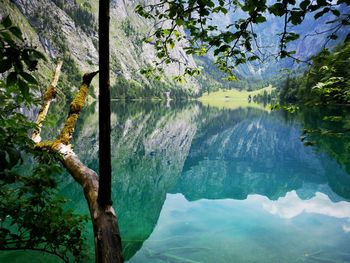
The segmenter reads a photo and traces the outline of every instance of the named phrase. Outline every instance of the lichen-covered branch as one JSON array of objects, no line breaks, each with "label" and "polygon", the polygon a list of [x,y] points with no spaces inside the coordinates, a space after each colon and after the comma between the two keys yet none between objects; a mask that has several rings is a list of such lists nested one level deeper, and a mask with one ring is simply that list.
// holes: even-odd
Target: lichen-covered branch
[{"label": "lichen-covered branch", "polygon": [[[83,82],[78,92],[70,106],[70,110],[63,129],[58,137],[55,141],[45,141],[36,144],[35,148],[39,149],[52,151],[60,155],[62,163],[74,179],[78,183],[82,186],[88,204],[93,225],[95,246],[96,262],[111,262],[119,263],[124,262],[121,253],[121,239],[116,216],[113,207],[109,205],[105,207],[101,207],[97,201],[99,186],[99,178],[95,171],[90,169],[84,165],[72,150],[70,143],[78,118],[86,102],[89,86],[93,78],[98,72],[85,74],[83,78]],[[46,115],[45,113],[43,121]]]},{"label": "lichen-covered branch", "polygon": [[80,87],[79,91],[72,102],[70,106],[70,110],[63,129],[62,130],[57,140],[66,145],[68,145],[72,137],[76,123],[79,117],[80,113],[85,105],[86,100],[88,93],[89,86],[93,78],[98,72],[98,71],[90,73],[86,74],[85,74],[83,78],[83,82]]},{"label": "lichen-covered branch", "polygon": [[33,131],[32,136],[32,140],[37,143],[41,141],[41,135],[40,137],[42,124],[46,117],[48,110],[53,99],[55,98],[56,94],[56,88],[60,74],[63,62],[62,60],[58,60],[57,62],[55,71],[52,79],[50,84],[47,89],[43,97],[43,102],[37,116],[36,122],[37,128]]}]

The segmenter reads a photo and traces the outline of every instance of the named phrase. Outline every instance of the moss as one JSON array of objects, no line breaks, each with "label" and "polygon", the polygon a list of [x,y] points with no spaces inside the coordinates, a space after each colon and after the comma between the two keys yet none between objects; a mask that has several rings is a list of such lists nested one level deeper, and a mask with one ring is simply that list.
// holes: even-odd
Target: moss
[{"label": "moss", "polygon": [[70,113],[65,123],[64,127],[61,132],[59,136],[58,140],[64,144],[68,145],[72,136],[74,131],[75,125],[79,117],[79,114],[75,113]]},{"label": "moss", "polygon": [[84,106],[88,92],[89,87],[88,85],[83,83],[80,87],[79,91],[76,95],[73,101],[70,106],[70,111],[68,117],[62,130],[58,138],[58,140],[64,144],[68,145],[73,134],[76,123],[79,117],[80,113]]},{"label": "moss", "polygon": [[54,86],[50,85],[44,95],[44,101],[46,102],[51,100],[55,98],[57,93],[56,88]]},{"label": "moss", "polygon": [[75,97],[73,101],[70,106],[70,112],[73,113],[78,113],[78,115],[83,108],[85,104],[86,99],[88,94],[88,89],[89,89],[88,85],[84,84],[82,84],[79,91]]},{"label": "moss", "polygon": [[48,150],[52,149],[53,145],[54,145],[54,141],[45,141],[35,144],[34,149],[37,150]]},{"label": "moss", "polygon": [[79,117],[81,111],[85,105],[85,103],[88,93],[89,89],[89,85],[92,79],[97,73],[98,72],[92,72],[94,73],[89,73],[84,75],[83,80],[83,82],[80,87],[79,91],[76,95],[70,106],[70,111],[64,126],[58,138],[58,141],[66,145],[68,145],[73,134],[75,127],[77,121]]}]

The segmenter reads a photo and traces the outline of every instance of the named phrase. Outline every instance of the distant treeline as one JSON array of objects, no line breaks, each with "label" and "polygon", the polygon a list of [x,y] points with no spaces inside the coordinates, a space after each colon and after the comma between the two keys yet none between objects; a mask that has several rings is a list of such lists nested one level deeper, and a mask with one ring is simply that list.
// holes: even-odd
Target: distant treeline
[{"label": "distant treeline", "polygon": [[111,87],[111,96],[113,99],[130,100],[140,100],[138,99],[147,100],[162,100],[167,99],[167,91],[171,99],[176,100],[184,100],[188,99],[193,96],[190,90],[186,89],[183,87],[175,85],[174,83],[171,85],[159,80],[149,80],[149,83],[141,83],[137,81],[133,80],[129,80],[122,76],[120,76],[116,79],[116,83]]}]

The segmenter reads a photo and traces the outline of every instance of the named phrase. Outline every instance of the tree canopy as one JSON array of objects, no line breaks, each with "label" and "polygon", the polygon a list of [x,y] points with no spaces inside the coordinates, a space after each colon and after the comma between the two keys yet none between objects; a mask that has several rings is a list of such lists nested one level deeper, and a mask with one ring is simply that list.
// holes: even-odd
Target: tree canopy
[{"label": "tree canopy", "polygon": [[339,46],[335,47],[333,51],[324,50],[317,55],[313,57],[311,66],[303,75],[295,76],[289,76],[282,87],[280,94],[280,101],[290,103],[299,102],[308,105],[321,105],[344,104],[350,104],[350,70],[349,66],[350,50],[350,41],[347,41]]},{"label": "tree canopy", "polygon": [[[193,54],[201,56],[210,53],[215,56],[215,62],[220,69],[231,75],[231,79],[234,79],[233,70],[237,65],[261,59],[263,55],[263,47],[258,43],[255,29],[257,25],[265,22],[271,17],[280,17],[283,21],[283,26],[278,34],[280,39],[278,52],[274,55],[281,58],[292,57],[296,51],[288,49],[288,43],[296,40],[301,36],[294,32],[292,27],[303,23],[306,16],[310,14],[316,19],[327,16],[326,23],[330,26],[323,32],[318,32],[327,35],[328,40],[335,40],[340,29],[350,25],[349,0],[339,0],[335,1],[323,0],[312,1],[308,0],[299,1],[293,0],[283,0],[271,1],[261,0],[257,1],[251,0],[240,1],[236,0],[201,0],[197,1],[191,0],[163,0],[150,3],[146,1],[136,7],[136,11],[142,16],[148,19],[154,19],[155,23],[154,31],[144,40],[154,45],[159,59],[156,65],[174,62],[186,64],[184,60],[172,57],[171,50],[175,44],[181,42],[187,54]],[[234,15],[234,19],[228,19],[226,24],[218,25],[216,18]],[[192,75],[197,74],[199,70],[186,67],[185,74]]]}]

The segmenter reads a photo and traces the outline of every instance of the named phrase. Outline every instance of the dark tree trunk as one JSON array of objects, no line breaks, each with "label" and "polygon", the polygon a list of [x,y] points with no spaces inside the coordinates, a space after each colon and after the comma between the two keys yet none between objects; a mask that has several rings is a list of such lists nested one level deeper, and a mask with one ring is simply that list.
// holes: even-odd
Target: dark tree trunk
[{"label": "dark tree trunk", "polygon": [[112,187],[111,182],[111,147],[110,132],[111,134],[110,119],[111,112],[110,105],[110,76],[109,72],[110,68],[109,37],[110,5],[110,0],[100,0],[99,5],[99,178],[97,204],[90,203],[90,211],[93,218],[93,223],[95,239],[96,263],[115,263],[124,262],[121,253],[121,240],[116,217],[112,205],[111,191]]},{"label": "dark tree trunk", "polygon": [[110,133],[111,129],[110,124],[110,87],[109,64],[109,36],[110,4],[110,0],[100,0],[99,7],[99,181],[98,202],[101,207],[112,206],[111,193],[111,150]]}]

